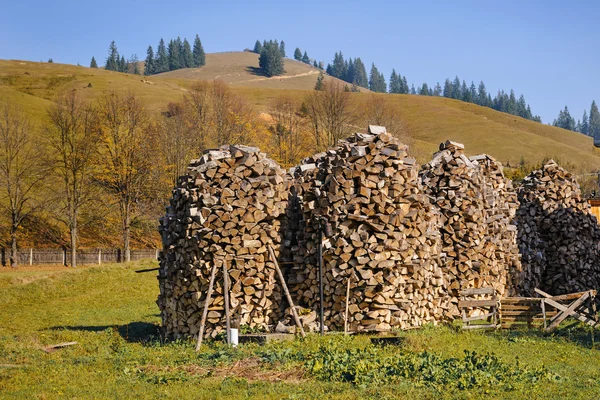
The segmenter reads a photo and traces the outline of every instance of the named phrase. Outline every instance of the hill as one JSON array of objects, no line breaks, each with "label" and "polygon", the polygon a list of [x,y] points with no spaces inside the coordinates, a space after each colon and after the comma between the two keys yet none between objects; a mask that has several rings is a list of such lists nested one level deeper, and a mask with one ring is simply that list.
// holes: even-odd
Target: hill
[{"label": "hill", "polygon": [[[229,83],[235,92],[245,97],[262,111],[266,111],[271,101],[283,94],[301,99],[313,86],[318,72],[311,66],[292,60],[286,60],[287,75],[283,77],[269,78],[258,76],[251,67],[257,67],[257,55],[252,52],[207,54],[207,65],[199,69],[186,69],[146,77],[70,65],[0,60],[0,98],[23,105],[33,119],[39,121],[45,114],[45,109],[59,92],[66,90],[76,90],[85,98],[93,100],[109,89],[129,90],[135,92],[151,111],[164,110],[169,102],[178,101],[194,81],[201,79],[211,80],[220,79]],[[446,98],[409,95],[389,95],[357,93],[352,98],[357,109],[363,109],[366,102],[374,96],[381,96],[403,123],[405,132],[411,139],[412,151],[421,162],[426,162],[442,140],[451,139],[465,143],[468,154],[488,153],[504,163],[517,164],[522,159],[531,164],[536,163],[547,157],[555,158],[587,171],[600,168],[600,150],[594,148],[590,137],[574,132],[538,123],[483,107]]]},{"label": "hill", "polygon": [[[320,70],[310,65],[288,58],[284,59],[285,74],[273,77],[268,77],[262,74],[259,67],[258,54],[250,52],[226,52],[206,54],[206,65],[200,68],[191,68],[172,71],[151,76],[151,78],[168,79],[199,80],[221,80],[233,86],[261,88],[296,90],[313,90]],[[344,85],[349,84],[336,78],[328,77],[327,79],[336,81]],[[361,88],[361,91],[367,92],[367,89]]]}]

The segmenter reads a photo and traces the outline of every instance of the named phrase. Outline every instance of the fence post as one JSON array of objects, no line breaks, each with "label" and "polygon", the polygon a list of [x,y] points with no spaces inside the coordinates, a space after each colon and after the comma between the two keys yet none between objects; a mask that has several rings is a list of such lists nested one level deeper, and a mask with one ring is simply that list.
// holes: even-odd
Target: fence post
[{"label": "fence post", "polygon": [[33,265],[33,248],[30,249],[29,265]]},{"label": "fence post", "polygon": [[122,262],[121,257],[121,249],[119,249],[121,248],[117,249],[117,263],[118,263]]},{"label": "fence post", "polygon": [[159,258],[159,250],[157,249],[155,249],[155,259],[158,260]]},{"label": "fence post", "polygon": [[101,249],[98,249],[98,264],[101,265]]},{"label": "fence post", "polygon": [[66,266],[66,247],[63,247],[62,256],[62,265],[65,266]]}]

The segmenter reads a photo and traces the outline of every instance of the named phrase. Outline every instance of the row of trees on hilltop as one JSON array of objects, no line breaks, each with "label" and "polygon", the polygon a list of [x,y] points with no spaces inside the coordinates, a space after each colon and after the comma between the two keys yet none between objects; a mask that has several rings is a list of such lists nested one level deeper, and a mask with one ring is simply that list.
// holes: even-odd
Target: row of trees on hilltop
[{"label": "row of trees on hilltop", "polygon": [[366,67],[360,57],[345,59],[341,51],[335,53],[332,63],[328,64],[326,70],[328,74],[352,85],[367,88],[374,92],[400,94],[410,94],[430,96],[441,96],[489,107],[496,110],[540,122],[542,118],[533,115],[529,106],[522,95],[517,99],[512,89],[509,94],[500,90],[496,97],[492,98],[485,88],[485,84],[481,82],[477,88],[472,81],[470,86],[456,77],[453,81],[446,79],[443,88],[438,82],[434,87],[424,83],[417,89],[414,84],[409,87],[407,78],[398,73],[393,68],[388,86],[382,73],[377,68],[373,62],[367,79]]},{"label": "row of trees on hilltop", "polygon": [[180,37],[170,40],[167,46],[161,37],[156,53],[151,46],[148,47],[145,62],[144,75],[150,75],[186,68],[197,68],[206,65],[206,56],[200,38],[197,34],[192,47],[186,38],[182,41]]},{"label": "row of trees on hilltop", "polygon": [[[119,53],[116,43],[112,41],[109,47],[108,54],[105,64],[105,70],[120,72],[134,74],[140,74],[141,72],[139,68],[138,59],[136,54],[133,54],[130,58],[126,60],[124,56]],[[90,68],[99,68],[95,57],[92,57],[90,64]]]},{"label": "row of trees on hilltop", "polygon": [[600,135],[600,113],[594,100],[592,102],[588,118],[587,110],[584,110],[582,119],[576,121],[574,117],[571,116],[567,106],[559,112],[558,118],[553,121],[552,125],[558,127],[569,130],[582,133],[586,135],[594,137],[596,135]]}]

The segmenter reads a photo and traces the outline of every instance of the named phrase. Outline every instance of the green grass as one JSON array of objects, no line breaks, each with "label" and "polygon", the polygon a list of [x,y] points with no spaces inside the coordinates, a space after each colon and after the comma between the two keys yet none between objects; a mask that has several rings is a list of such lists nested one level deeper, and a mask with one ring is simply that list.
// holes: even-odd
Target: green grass
[{"label": "green grass", "polygon": [[[587,399],[600,397],[600,379],[599,350],[592,348],[590,331],[577,325],[565,325],[554,336],[545,336],[536,331],[520,332],[462,332],[452,327],[431,327],[399,333],[404,339],[403,345],[382,347],[372,345],[367,336],[346,337],[338,334],[323,338],[313,335],[290,342],[228,348],[219,342],[209,342],[200,353],[194,353],[194,343],[185,341],[161,344],[157,334],[160,319],[155,301],[158,290],[154,273],[135,274],[134,270],[153,267],[156,262],[146,261],[129,264],[91,267],[74,270],[63,268],[0,270],[0,397],[4,399],[121,398],[169,398],[222,399],[239,398],[276,399],[335,398],[340,399],[387,398],[435,399],[442,398],[505,398],[554,399],[562,398]],[[47,353],[40,349],[45,346],[66,341],[78,341],[77,345]]]}]

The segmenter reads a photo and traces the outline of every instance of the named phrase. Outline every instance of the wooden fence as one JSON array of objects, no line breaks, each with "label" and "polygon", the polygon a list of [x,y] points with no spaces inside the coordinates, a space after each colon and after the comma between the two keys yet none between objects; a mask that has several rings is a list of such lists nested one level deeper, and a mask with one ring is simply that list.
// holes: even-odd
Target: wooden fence
[{"label": "wooden fence", "polygon": [[[20,265],[49,264],[59,264],[66,265],[70,264],[71,256],[71,251],[66,249],[31,249],[19,249],[18,254],[18,261]],[[91,264],[118,263],[124,261],[124,252],[120,249],[83,249],[77,251],[77,264]],[[130,250],[130,259],[133,261],[144,259],[158,259],[159,249],[138,249],[136,250]],[[2,248],[0,251],[0,265],[9,265],[10,249]]]}]

